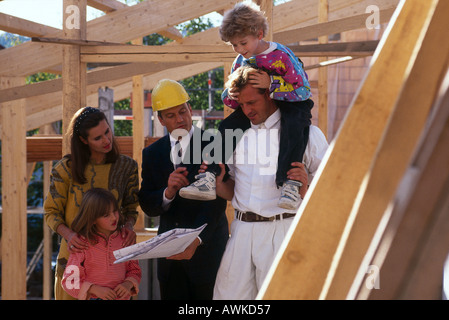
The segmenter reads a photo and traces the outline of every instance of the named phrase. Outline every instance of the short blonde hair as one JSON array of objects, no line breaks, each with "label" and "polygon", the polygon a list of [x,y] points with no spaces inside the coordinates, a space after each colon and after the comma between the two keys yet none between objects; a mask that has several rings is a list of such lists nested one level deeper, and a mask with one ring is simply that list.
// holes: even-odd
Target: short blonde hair
[{"label": "short blonde hair", "polygon": [[253,3],[237,3],[234,8],[226,12],[224,15],[222,23],[219,29],[220,36],[223,41],[228,42],[237,35],[242,37],[250,35],[257,36],[259,31],[263,30],[263,37],[268,33],[268,23],[266,17],[264,16],[264,12],[260,11],[260,7]]}]

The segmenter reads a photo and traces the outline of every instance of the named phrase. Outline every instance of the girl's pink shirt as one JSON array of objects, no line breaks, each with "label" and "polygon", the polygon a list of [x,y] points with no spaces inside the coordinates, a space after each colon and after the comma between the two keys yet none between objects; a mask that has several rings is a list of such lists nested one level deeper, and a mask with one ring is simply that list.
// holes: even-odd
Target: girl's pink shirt
[{"label": "girl's pink shirt", "polygon": [[[71,253],[63,276],[62,285],[65,291],[74,297],[80,300],[95,298],[95,296],[88,294],[88,290],[92,284],[107,287],[113,289],[118,285],[126,280],[133,282],[132,295],[137,295],[139,285],[141,278],[141,270],[137,260],[133,260],[121,263],[114,264],[115,259],[113,251],[123,248],[123,239],[117,231],[110,235],[108,241],[101,237],[98,237],[98,243],[94,245],[89,244],[89,248],[82,252],[75,252]],[[119,300],[126,300],[130,299],[130,295],[121,296]]]}]

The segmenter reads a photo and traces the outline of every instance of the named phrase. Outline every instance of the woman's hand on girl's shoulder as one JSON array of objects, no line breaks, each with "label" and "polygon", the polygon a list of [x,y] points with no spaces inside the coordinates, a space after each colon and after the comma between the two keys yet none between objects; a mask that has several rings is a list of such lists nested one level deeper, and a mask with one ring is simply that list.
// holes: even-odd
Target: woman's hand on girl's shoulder
[{"label": "woman's hand on girl's shoulder", "polygon": [[125,225],[120,231],[121,235],[123,239],[123,247],[126,247],[132,245],[136,243],[136,239],[137,237],[135,232],[132,228]]}]

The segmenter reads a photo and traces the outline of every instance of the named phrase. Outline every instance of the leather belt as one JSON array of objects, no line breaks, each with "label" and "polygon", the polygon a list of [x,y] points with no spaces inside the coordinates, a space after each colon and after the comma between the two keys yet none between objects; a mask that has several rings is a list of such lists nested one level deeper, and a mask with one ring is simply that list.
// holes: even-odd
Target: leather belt
[{"label": "leather belt", "polygon": [[292,217],[296,216],[295,215],[295,213],[284,213],[280,214],[270,217],[265,217],[257,214],[253,212],[244,212],[237,210],[235,210],[236,216],[237,219],[246,222],[258,222],[269,221],[280,220]]}]

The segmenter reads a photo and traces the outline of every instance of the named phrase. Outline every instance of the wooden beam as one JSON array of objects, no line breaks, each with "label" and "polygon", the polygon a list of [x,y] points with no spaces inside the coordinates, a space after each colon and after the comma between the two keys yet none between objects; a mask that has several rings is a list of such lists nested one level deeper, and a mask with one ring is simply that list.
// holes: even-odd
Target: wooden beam
[{"label": "wooden beam", "polygon": [[442,97],[438,101],[435,112],[430,118],[422,139],[410,169],[411,176],[403,186],[401,194],[395,200],[395,205],[387,226],[382,230],[384,235],[373,247],[377,251],[368,259],[370,263],[378,267],[378,273],[380,277],[379,288],[374,291],[361,284],[371,281],[361,274],[362,279],[359,284],[354,285],[353,295],[358,299],[441,299],[441,292],[443,269],[443,264],[448,252],[447,230],[448,212],[447,208],[449,175],[447,163],[449,155],[447,146],[449,142],[449,78],[446,77]]},{"label": "wooden beam", "polygon": [[289,47],[297,56],[304,57],[316,57],[331,56],[335,57],[344,56],[369,56],[373,54],[379,44],[379,40],[370,40],[368,41],[345,42],[329,43],[322,44],[302,45],[290,45]]},{"label": "wooden beam", "polygon": [[[109,68],[89,71],[87,75],[87,85],[99,84],[103,85],[115,80],[130,78],[135,75],[140,74],[149,74],[166,69],[170,69],[179,66],[184,66],[191,63],[180,62],[172,63],[135,63],[117,66]],[[43,82],[30,84],[22,86],[0,90],[0,102],[9,101],[13,99],[33,97],[39,94],[46,94],[62,90],[62,79],[55,79]],[[185,38],[184,42],[189,44],[206,43],[212,43],[214,42],[222,44],[222,41],[218,42],[218,29],[214,28]],[[52,103],[31,101],[30,105],[40,105],[46,108],[52,108]],[[80,40],[65,40],[67,44],[75,44],[80,43]],[[27,108],[27,115],[35,113],[35,107],[32,111]],[[163,46],[176,47],[180,45],[172,43]],[[192,68],[199,64],[192,63]],[[53,40],[47,40],[52,41],[57,38],[48,38]],[[53,44],[47,43],[47,47]],[[100,42],[94,42],[96,45]],[[201,66],[199,69],[203,69]],[[122,45],[126,47],[127,45]],[[32,100],[37,100],[33,98]]]},{"label": "wooden beam", "polygon": [[91,46],[113,45],[118,46],[127,46],[126,44],[122,44],[113,42],[100,41],[96,41],[81,39],[69,39],[63,38],[41,37],[32,37],[31,40],[33,42],[45,43],[50,44],[61,44],[70,45]]},{"label": "wooden beam", "polygon": [[[132,77],[132,94],[131,98],[132,114],[133,118],[132,122],[133,142],[133,159],[137,161],[139,174],[138,173],[139,181],[139,186],[141,181],[142,155],[142,151],[144,148],[144,101],[143,78],[142,74]],[[144,217],[144,213],[139,206],[138,213],[138,218],[135,225],[136,229],[142,230],[145,228]],[[143,39],[139,38],[132,41],[132,44],[138,45],[142,45]]]},{"label": "wooden beam", "polygon": [[[235,54],[228,45],[185,45],[181,48],[174,46],[120,46],[108,45],[106,46],[86,46],[81,48],[81,61],[88,63],[114,63],[159,62],[169,61],[184,62],[209,61],[212,62],[232,62],[235,58]],[[309,56],[368,56],[373,54],[375,48],[377,47],[378,41],[366,41],[362,42],[335,43],[293,46],[289,46],[295,54],[302,57]]]},{"label": "wooden beam", "polygon": [[119,1],[115,0],[87,0],[87,5],[94,8],[104,12],[108,13],[121,9],[128,7],[127,5]]},{"label": "wooden beam", "polygon": [[178,43],[182,43],[183,39],[184,39],[180,31],[174,27],[170,27],[166,29],[158,32],[158,34],[159,34],[167,38],[177,41]]},{"label": "wooden beam", "polygon": [[[332,21],[319,23],[309,26],[278,32],[274,34],[274,41],[287,45],[293,43],[306,40],[311,40],[322,36],[326,36],[352,30],[361,29],[366,27],[366,19],[371,15],[366,13],[361,14],[334,20]],[[388,23],[396,7],[379,10],[379,15],[380,23]]]},{"label": "wooden beam", "polygon": [[[332,65],[338,64],[346,62],[351,61],[362,58],[365,58],[362,56],[355,57],[349,56],[345,57],[342,57],[333,59],[325,60],[316,64],[304,66],[304,70],[308,70],[325,67]],[[309,83],[311,82],[309,79]],[[311,87],[313,87],[312,84]]]},{"label": "wooden beam", "polygon": [[[168,77],[172,79],[180,80],[193,75],[220,67],[221,63],[203,63],[205,62],[183,65],[170,63],[152,64],[152,68],[148,68],[148,64],[130,64],[128,69],[123,69],[119,72],[112,72],[112,70],[99,76],[92,77],[88,72],[87,101],[87,105],[96,106],[98,102],[98,83],[115,89],[114,98],[117,101],[128,98],[131,91],[131,82],[125,78],[121,80],[113,80],[118,74],[122,74],[129,72],[130,75],[145,71],[151,71],[145,74],[144,81],[144,90],[151,90],[158,80]],[[62,95],[60,91],[25,99],[27,115],[26,127],[28,131],[62,119],[62,108],[61,103]],[[121,94],[118,89],[127,86]]]},{"label": "wooden beam", "polygon": [[[300,1],[290,1],[274,7],[273,16],[273,31],[278,32],[301,27],[311,26],[317,24],[318,14],[318,6],[319,2],[316,0],[302,0]],[[336,20],[359,14],[365,13],[367,7],[374,4],[378,6],[380,10],[396,7],[400,0],[378,0],[374,2],[371,0],[330,0],[329,15],[329,21]]]},{"label": "wooden beam", "polygon": [[[42,136],[36,136],[26,137],[26,160],[28,163],[35,162],[59,160],[61,159],[62,147],[62,135],[44,135]],[[115,136],[120,149],[123,154],[133,157],[133,136]],[[159,139],[158,137],[146,137],[144,140],[144,148]]]},{"label": "wooden beam", "polygon": [[[166,1],[145,1],[135,5],[122,9],[92,20],[87,23],[87,34],[86,39],[98,41],[116,42],[123,43],[139,37],[143,37],[149,34],[161,31],[178,24],[226,7],[231,3],[237,3],[233,0],[224,1],[206,0],[202,1],[200,5],[192,1],[188,5],[180,6],[178,1],[174,0],[168,0]],[[30,42],[26,42],[17,46],[0,51],[0,69],[4,75],[12,74],[15,75],[28,75],[43,70],[47,70],[61,63],[61,50],[63,49],[53,45],[44,45]],[[52,37],[63,38],[61,33],[57,35],[51,35]],[[170,12],[168,19],[166,15],[161,14],[161,12]]]},{"label": "wooden beam", "polygon": [[[103,84],[110,81],[129,78],[140,73],[148,74],[175,67],[179,67],[184,65],[187,63],[161,63],[157,64],[147,63],[134,63],[132,64],[122,65],[117,67],[90,71],[87,74],[87,85],[96,85]],[[12,101],[16,99],[27,98],[61,91],[63,81],[62,77],[57,79],[49,80],[2,90],[0,90],[0,102]]]},{"label": "wooden beam", "polygon": [[[3,300],[26,300],[26,294],[27,237],[27,182],[26,147],[25,141],[26,137],[25,124],[26,117],[24,100],[15,100],[17,101],[0,104],[2,116],[2,180],[2,204],[3,208],[2,219],[1,254],[2,269],[1,274],[2,279],[1,294]],[[26,81],[24,77],[10,78],[0,77],[0,87],[20,85]]]},{"label": "wooden beam", "polygon": [[268,28],[267,33],[264,38],[267,41],[273,41],[273,1],[271,0],[256,0],[255,2],[260,6],[260,10],[265,14],[263,15],[267,18]]},{"label": "wooden beam", "polygon": [[50,34],[59,32],[60,30],[56,28],[51,27],[23,19],[2,13],[0,13],[0,30],[28,37],[41,37]]},{"label": "wooden beam", "polygon": [[[386,127],[407,72],[409,64],[416,54],[416,49],[421,46],[420,36],[425,29],[433,12],[434,1],[407,0],[399,5],[389,29],[385,33],[381,44],[374,55],[372,64],[357,95],[354,99],[340,130],[331,145],[292,224],[289,233],[257,298],[266,299],[318,299],[324,284],[341,237],[361,184],[366,175],[380,140]],[[380,91],[383,95],[383,99],[373,99]],[[401,55],[396,54],[401,50]]]},{"label": "wooden beam", "polygon": [[[62,84],[63,100],[63,117],[62,119],[63,127],[62,131],[65,137],[63,141],[62,156],[66,154],[70,153],[69,135],[66,135],[71,119],[78,109],[85,107],[86,103],[86,64],[80,61],[80,47],[77,45],[65,45],[63,48]],[[86,40],[86,0],[63,0],[63,30],[64,38],[75,40]]]},{"label": "wooden beam", "polygon": [[[179,23],[176,19],[164,20],[164,15],[153,17],[153,12],[164,12],[164,10],[155,10],[159,8],[154,6],[152,1],[145,1],[140,4],[125,8],[88,22],[88,32],[87,39],[101,41],[124,42],[129,41],[139,36],[144,36],[167,28],[167,24],[174,25]],[[15,75],[28,75],[43,70],[47,70],[61,63],[61,49],[57,46],[43,46],[36,43],[27,42],[11,48],[0,51],[0,69],[4,75],[10,74]],[[273,31],[278,32],[302,23],[316,24],[317,11],[310,9],[316,6],[316,0],[306,1],[293,1],[278,5],[273,8]],[[372,4],[372,0],[334,0],[330,9],[330,20],[346,17],[349,15],[364,13],[367,6]],[[175,0],[165,1],[167,6],[171,5],[177,9],[171,12],[173,17],[177,17],[178,8],[185,13],[186,17],[181,22],[195,18],[200,15],[214,11],[221,10],[217,7],[227,8],[236,1],[219,2],[214,6],[209,6],[205,3],[201,3],[201,10],[198,9],[198,5],[185,8],[179,5]],[[380,9],[395,6],[399,0],[384,0],[379,5]],[[61,33],[50,36],[62,38]],[[217,34],[214,41],[221,43]],[[205,12],[207,7],[211,11]],[[203,32],[197,36],[202,37]],[[217,32],[217,27],[212,31]]]},{"label": "wooden beam", "polygon": [[[43,271],[42,296],[43,300],[51,300],[53,289],[53,277],[51,264],[52,262],[52,251],[53,245],[52,236],[53,232],[47,224],[43,222],[43,243],[44,241],[43,250]],[[50,188],[50,178],[52,167],[52,161],[43,161],[42,182],[43,180],[43,201],[48,193]],[[45,125],[39,129],[39,135],[47,135],[54,134],[55,131],[52,125]],[[62,151],[59,149],[58,154],[60,155]]]},{"label": "wooden beam", "polygon": [[[216,62],[233,61],[235,54],[227,45],[206,45],[204,46],[184,46],[181,48],[177,47],[159,46],[129,46],[122,50],[117,47],[112,46],[109,50],[104,47],[93,47],[91,51],[86,47],[82,47],[81,61],[89,63],[108,62],[165,62],[169,61],[180,62]],[[98,48],[100,52],[96,52],[94,48]]]},{"label": "wooden beam", "polygon": [[[441,85],[441,81],[446,73],[449,60],[449,42],[445,41],[446,37],[440,30],[449,30],[449,1],[439,1],[426,32],[422,39],[422,44],[401,92],[387,129],[369,171],[369,179],[360,190],[357,203],[353,207],[345,235],[341,241],[333,262],[335,266],[328,276],[328,285],[323,288],[322,297],[329,299],[346,299],[358,269],[363,267],[361,265],[370,244],[385,212],[393,199],[400,182],[408,167],[425,125],[435,98]],[[420,88],[426,87],[427,95],[420,94]],[[366,265],[365,270],[370,266]]]},{"label": "wooden beam", "polygon": [[[87,0],[88,5],[104,12],[109,13],[113,12],[117,10],[122,9],[127,7],[127,5],[119,1],[115,0]],[[162,31],[157,32],[161,35],[173,40],[178,41],[182,41],[183,37],[179,30],[174,27],[170,27]]]}]

